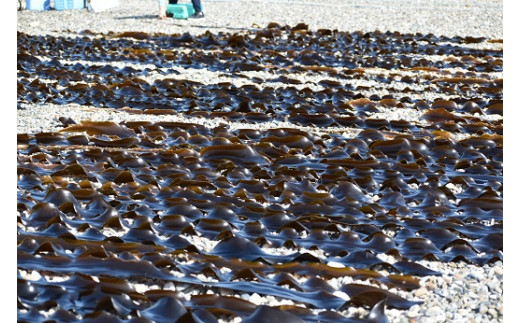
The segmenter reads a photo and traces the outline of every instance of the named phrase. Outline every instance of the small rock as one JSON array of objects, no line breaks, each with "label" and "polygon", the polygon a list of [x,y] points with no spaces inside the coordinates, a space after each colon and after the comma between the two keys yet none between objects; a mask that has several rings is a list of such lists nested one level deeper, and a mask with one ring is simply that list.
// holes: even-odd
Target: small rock
[{"label": "small rock", "polygon": [[488,283],[488,288],[497,292],[501,292],[502,288],[501,289],[501,284],[498,280],[494,280]]},{"label": "small rock", "polygon": [[430,290],[435,290],[433,289],[437,288],[437,284],[433,281],[428,281],[425,285],[426,288]]},{"label": "small rock", "polygon": [[473,270],[470,275],[470,277],[471,277],[477,280],[477,281],[481,281],[485,279],[485,277],[482,271]]},{"label": "small rock", "polygon": [[41,275],[40,273],[36,271],[33,271],[29,273],[28,274],[26,277],[27,280],[36,281],[40,280],[42,276]]},{"label": "small rock", "polygon": [[457,302],[452,302],[452,304],[451,302],[449,306],[448,304],[448,308],[449,312],[457,312],[459,306]]},{"label": "small rock", "polygon": [[464,291],[463,288],[457,285],[453,285],[450,290],[451,291],[449,291],[451,295],[459,295],[463,294]]},{"label": "small rock", "polygon": [[410,308],[408,312],[408,317],[412,318],[416,318],[419,314],[419,312],[421,308],[419,305],[415,305],[411,307]]},{"label": "small rock", "polygon": [[249,297],[248,301],[253,303],[257,305],[261,304],[262,300],[262,298],[259,294],[255,293],[254,293]]},{"label": "small rock", "polygon": [[478,293],[480,297],[485,297],[487,299],[489,292],[488,287],[485,285],[481,285],[479,288]]},{"label": "small rock", "polygon": [[477,294],[473,293],[475,292],[469,291],[468,294],[469,297],[475,299],[479,298],[478,297]]},{"label": "small rock", "polygon": [[426,312],[426,315],[430,317],[434,317],[438,315],[443,312],[441,308],[437,306],[432,306],[434,307],[430,307]]},{"label": "small rock", "polygon": [[464,317],[468,315],[468,310],[464,308],[462,308],[458,310],[458,313],[463,316],[464,316]]},{"label": "small rock", "polygon": [[417,297],[422,297],[428,293],[428,290],[424,287],[422,287],[414,291],[414,295]]},{"label": "small rock", "polygon": [[449,293],[448,288],[442,287],[444,288],[439,288],[434,291],[434,293],[444,298],[449,298]]},{"label": "small rock", "polygon": [[358,314],[358,309],[354,307],[349,307],[347,311],[349,317],[350,317],[354,316]]}]

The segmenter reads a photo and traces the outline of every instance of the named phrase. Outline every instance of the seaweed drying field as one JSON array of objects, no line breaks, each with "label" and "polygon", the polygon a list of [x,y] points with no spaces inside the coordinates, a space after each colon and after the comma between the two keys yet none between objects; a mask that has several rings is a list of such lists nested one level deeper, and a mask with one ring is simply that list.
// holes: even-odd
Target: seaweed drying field
[{"label": "seaweed drying field", "polygon": [[[307,25],[283,26],[273,23],[265,28],[239,33],[176,34],[172,35],[133,32],[100,34],[87,31],[79,37],[18,35],[17,100],[21,104],[73,105],[127,113],[135,118],[124,121],[95,121],[62,117],[56,131],[17,134],[17,202],[18,320],[30,322],[57,321],[139,322],[162,321],[196,322],[280,320],[284,322],[386,322],[386,310],[405,311],[423,302],[410,293],[420,288],[420,277],[442,275],[428,266],[428,262],[459,262],[482,266],[503,260],[503,97],[501,40],[421,34],[343,32],[329,29],[309,30]],[[212,79],[185,78],[186,69],[210,71]]]}]

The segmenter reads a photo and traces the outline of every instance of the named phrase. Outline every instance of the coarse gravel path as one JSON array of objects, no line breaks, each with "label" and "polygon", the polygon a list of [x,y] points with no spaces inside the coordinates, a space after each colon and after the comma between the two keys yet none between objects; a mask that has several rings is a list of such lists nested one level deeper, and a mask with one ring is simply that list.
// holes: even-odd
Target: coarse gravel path
[{"label": "coarse gravel path", "polygon": [[[292,26],[305,21],[313,31],[321,28],[336,29],[342,31],[398,31],[402,33],[433,33],[446,36],[467,36],[493,38],[503,38],[503,11],[502,0],[456,0],[448,1],[406,0],[340,1],[326,0],[322,1],[304,0],[295,1],[287,0],[258,1],[232,0],[224,0],[202,1],[206,17],[201,20],[170,20],[164,21],[157,19],[158,7],[157,2],[152,0],[131,0],[122,2],[120,7],[97,13],[84,10],[50,11],[44,13],[32,11],[18,12],[17,31],[33,34],[77,33],[86,30],[97,32],[141,31],[148,32],[201,34],[208,30],[214,33],[223,32],[235,32],[267,26],[271,22]],[[45,14],[45,19],[40,18]]]}]

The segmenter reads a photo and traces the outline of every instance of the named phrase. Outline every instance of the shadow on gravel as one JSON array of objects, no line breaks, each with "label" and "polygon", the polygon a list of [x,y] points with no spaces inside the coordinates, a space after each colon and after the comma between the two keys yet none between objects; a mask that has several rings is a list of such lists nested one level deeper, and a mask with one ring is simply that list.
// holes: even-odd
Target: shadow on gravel
[{"label": "shadow on gravel", "polygon": [[[206,25],[200,25],[190,24],[190,27],[205,29],[225,29],[230,30],[249,31],[257,31],[259,28],[232,27],[228,26],[224,26]],[[174,20],[173,25],[184,26],[187,24],[179,23],[175,23],[175,21]]]},{"label": "shadow on gravel", "polygon": [[137,16],[133,16],[117,17],[113,19],[117,20],[136,19],[158,19],[158,15],[141,15]]}]

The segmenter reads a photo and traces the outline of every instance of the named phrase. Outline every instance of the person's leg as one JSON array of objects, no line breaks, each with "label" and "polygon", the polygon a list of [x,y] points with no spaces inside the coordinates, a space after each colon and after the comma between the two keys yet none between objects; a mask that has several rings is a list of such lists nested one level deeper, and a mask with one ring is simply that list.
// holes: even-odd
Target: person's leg
[{"label": "person's leg", "polygon": [[158,0],[159,8],[159,15],[158,13],[159,19],[165,19],[166,17],[166,0]]},{"label": "person's leg", "polygon": [[201,1],[199,0],[192,0],[193,8],[194,6],[195,13],[202,12],[201,3]]}]

